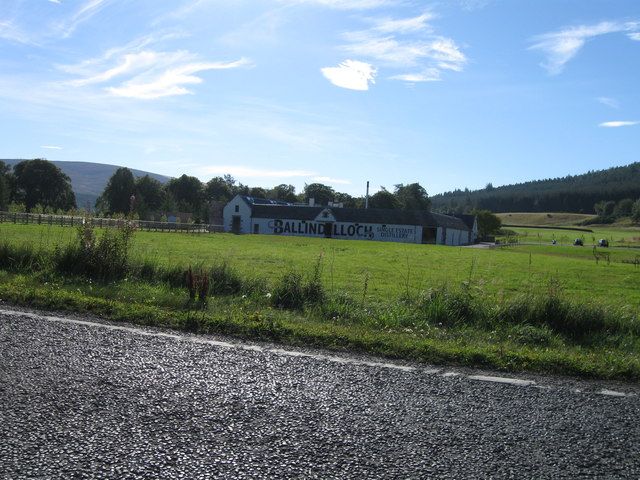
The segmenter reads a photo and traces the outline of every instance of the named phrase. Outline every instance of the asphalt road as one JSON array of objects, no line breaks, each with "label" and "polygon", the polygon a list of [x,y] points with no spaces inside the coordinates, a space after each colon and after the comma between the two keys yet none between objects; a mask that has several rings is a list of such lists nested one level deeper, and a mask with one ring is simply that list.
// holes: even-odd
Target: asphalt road
[{"label": "asphalt road", "polygon": [[[159,335],[152,329],[112,329],[102,325],[82,324],[0,311],[0,479],[43,478],[189,479],[204,478],[640,478],[640,398],[637,386],[604,384],[531,376],[515,384],[487,381],[474,371],[442,368],[435,371],[423,365],[387,365],[373,358],[343,358],[327,352],[288,352],[273,346],[229,345],[212,338],[177,334]],[[609,389],[629,395],[605,394]]]}]

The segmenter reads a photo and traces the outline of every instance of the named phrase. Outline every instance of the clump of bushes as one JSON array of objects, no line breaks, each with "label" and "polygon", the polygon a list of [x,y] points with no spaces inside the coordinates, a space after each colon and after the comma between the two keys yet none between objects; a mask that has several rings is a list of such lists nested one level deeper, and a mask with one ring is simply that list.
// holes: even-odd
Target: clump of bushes
[{"label": "clump of bushes", "polygon": [[56,247],[53,257],[55,269],[61,273],[84,275],[101,280],[112,280],[126,277],[130,270],[129,253],[134,230],[132,225],[124,221],[118,228],[106,229],[98,236],[89,218],[85,220],[84,224],[78,228],[76,240],[63,247]]}]

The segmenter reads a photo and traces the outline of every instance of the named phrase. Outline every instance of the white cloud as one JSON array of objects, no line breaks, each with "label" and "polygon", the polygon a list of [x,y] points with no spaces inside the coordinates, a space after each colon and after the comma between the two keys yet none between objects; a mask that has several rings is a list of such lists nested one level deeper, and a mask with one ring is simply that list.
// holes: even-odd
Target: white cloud
[{"label": "white cloud", "polygon": [[397,0],[283,0],[284,3],[293,4],[305,4],[314,5],[343,10],[362,10],[373,9],[393,5],[398,3]]},{"label": "white cloud", "polygon": [[316,176],[312,178],[314,181],[322,183],[337,184],[344,185],[348,185],[352,183],[351,181],[343,179],[339,179],[326,176]]},{"label": "white cloud", "polygon": [[436,17],[432,12],[426,12],[419,16],[401,19],[368,19],[369,22],[373,22],[373,26],[366,30],[347,32],[341,36],[348,42],[340,47],[344,51],[351,56],[363,57],[382,67],[406,70],[392,75],[387,78],[413,83],[440,80],[443,71],[447,70],[459,72],[463,70],[467,62],[466,56],[453,39],[433,34],[432,28],[428,22]]},{"label": "white cloud", "polygon": [[92,17],[108,4],[109,0],[88,0],[77,9],[73,15],[69,18],[54,24],[54,33],[65,38],[70,37],[80,24],[88,20]]},{"label": "white cloud", "polygon": [[624,23],[614,22],[602,22],[594,25],[585,25],[567,28],[556,32],[552,32],[540,35],[533,38],[534,44],[529,48],[535,50],[539,50],[546,54],[547,60],[542,65],[549,73],[553,75],[561,73],[567,63],[576,56],[588,40],[606,34],[634,31],[640,28],[640,22],[628,22]]},{"label": "white cloud", "polygon": [[147,38],[138,41],[129,46],[135,51],[125,53],[125,48],[111,49],[99,58],[86,60],[76,65],[65,65],[57,67],[62,71],[83,76],[67,82],[72,86],[82,87],[94,84],[103,84],[120,77],[129,78],[119,84],[106,86],[105,91],[114,96],[143,99],[154,99],[168,96],[183,95],[192,93],[185,85],[202,83],[203,79],[195,74],[203,71],[231,69],[250,65],[249,61],[243,58],[229,62],[210,62],[202,61],[195,55],[187,51],[163,52],[140,50],[155,40]]},{"label": "white cloud", "polygon": [[619,108],[620,106],[619,102],[615,99],[610,97],[598,97],[596,100],[600,103],[606,106],[613,108]]},{"label": "white cloud", "polygon": [[58,146],[48,145],[43,145],[39,147],[43,149],[58,150],[62,150],[62,147]]},{"label": "white cloud", "polygon": [[631,126],[635,125],[640,124],[640,122],[638,121],[607,121],[609,122],[604,122],[599,124],[600,127],[610,128],[614,128],[627,126]]},{"label": "white cloud", "polygon": [[373,28],[378,31],[384,33],[407,33],[428,30],[432,30],[428,23],[431,20],[435,18],[435,15],[429,12],[426,12],[421,15],[414,17],[399,20],[388,18],[376,20]]},{"label": "white cloud", "polygon": [[326,67],[321,69],[322,74],[333,84],[339,87],[355,90],[364,91],[369,90],[369,84],[375,84],[376,69],[370,64],[364,62],[353,60],[346,60],[336,67]]},{"label": "white cloud", "polygon": [[218,165],[214,166],[208,166],[200,169],[203,175],[216,175],[229,174],[238,177],[261,178],[281,178],[304,177],[310,177],[317,174],[315,172],[303,170],[282,170],[264,169],[240,166],[226,165]]},{"label": "white cloud", "polygon": [[414,73],[410,73],[394,75],[388,78],[395,80],[399,80],[411,83],[430,82],[437,81],[441,81],[441,71],[436,68],[431,68],[420,72]]},{"label": "white cloud", "polygon": [[245,59],[241,59],[233,62],[208,62],[190,63],[182,65],[169,69],[158,75],[151,78],[140,76],[126,82],[118,87],[110,87],[106,90],[113,95],[122,97],[142,99],[155,99],[168,96],[183,95],[193,93],[182,85],[197,84],[202,83],[203,79],[194,74],[204,71],[232,69],[248,65],[250,63]]}]

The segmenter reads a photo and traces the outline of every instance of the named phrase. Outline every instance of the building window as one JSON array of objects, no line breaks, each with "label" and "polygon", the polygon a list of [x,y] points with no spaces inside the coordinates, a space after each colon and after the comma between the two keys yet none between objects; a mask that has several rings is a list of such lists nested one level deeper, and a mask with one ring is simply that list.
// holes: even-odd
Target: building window
[{"label": "building window", "polygon": [[239,205],[235,205],[235,212],[238,213],[239,211]]}]

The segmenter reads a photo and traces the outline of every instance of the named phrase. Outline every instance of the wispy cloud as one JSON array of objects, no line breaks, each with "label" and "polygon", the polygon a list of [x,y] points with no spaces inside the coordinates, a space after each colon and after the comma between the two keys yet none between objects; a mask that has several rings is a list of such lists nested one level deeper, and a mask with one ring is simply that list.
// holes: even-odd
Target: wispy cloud
[{"label": "wispy cloud", "polygon": [[385,18],[374,20],[374,29],[383,33],[406,33],[430,30],[432,30],[428,22],[437,17],[432,12],[427,12],[415,17],[400,19]]},{"label": "wispy cloud", "polygon": [[[233,69],[247,66],[251,63],[245,58],[228,62],[212,62],[202,61],[195,55],[187,51],[163,52],[144,50],[124,53],[119,49],[112,49],[99,58],[87,60],[77,65],[68,65],[58,67],[64,71],[84,76],[71,80],[69,84],[79,87],[95,84],[104,84],[117,78],[128,77],[125,81],[117,85],[106,86],[105,91],[114,96],[142,99],[155,99],[163,97],[194,93],[185,86],[202,83],[203,79],[195,74],[206,71]],[[138,49],[149,42],[142,41],[133,49]]]},{"label": "wispy cloud", "polygon": [[[546,55],[547,59],[542,65],[550,74],[555,75],[561,73],[568,62],[575,57],[588,41],[596,37],[608,34],[626,32],[634,32],[640,28],[640,22],[611,22],[607,21],[592,25],[584,25],[566,28],[562,30],[539,35],[533,38],[534,44],[528,48],[535,50],[540,50]],[[635,33],[631,33],[629,36],[635,35]]]},{"label": "wispy cloud", "polygon": [[600,103],[606,106],[617,109],[620,107],[619,101],[614,98],[608,97],[603,97],[598,97],[596,100]]},{"label": "wispy cloud", "polygon": [[393,5],[399,2],[396,0],[281,0],[282,3],[293,4],[308,4],[343,10],[365,10],[378,8]]},{"label": "wispy cloud", "polygon": [[365,58],[382,67],[405,71],[396,73],[388,78],[414,83],[440,80],[444,71],[462,71],[467,62],[467,58],[453,39],[434,34],[429,21],[437,17],[432,13],[427,11],[419,16],[401,19],[368,19],[373,25],[368,29],[343,33],[343,38],[347,43],[340,48],[351,56]]},{"label": "wispy cloud", "polygon": [[56,150],[62,150],[62,147],[58,146],[50,145],[43,145],[39,147],[43,149]]},{"label": "wispy cloud", "polygon": [[329,177],[327,176],[316,176],[312,178],[316,182],[332,184],[346,185],[350,185],[352,182],[348,180]]},{"label": "wispy cloud", "polygon": [[305,177],[310,177],[316,175],[316,173],[312,171],[291,169],[289,170],[265,169],[241,166],[227,165],[216,165],[203,167],[199,171],[204,175],[217,175],[228,174],[239,177],[252,178],[282,178]]},{"label": "wispy cloud", "polygon": [[615,128],[628,126],[632,126],[640,124],[640,121],[607,121],[609,122],[604,122],[599,124],[600,127],[611,128]]},{"label": "wispy cloud", "polygon": [[370,64],[364,62],[353,60],[346,60],[335,67],[326,67],[321,69],[322,74],[334,85],[347,89],[365,91],[369,89],[369,85],[375,83],[376,69]]}]

